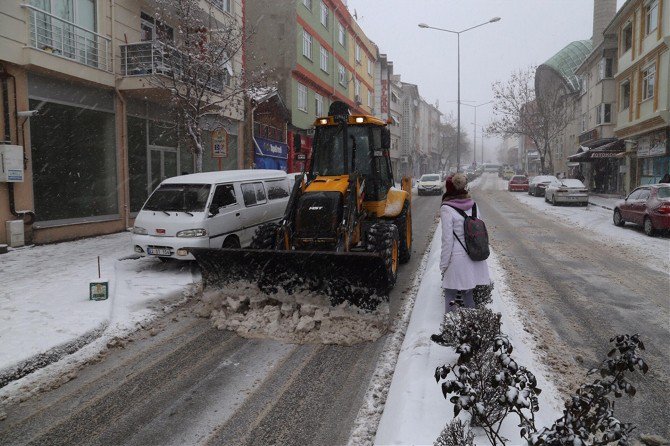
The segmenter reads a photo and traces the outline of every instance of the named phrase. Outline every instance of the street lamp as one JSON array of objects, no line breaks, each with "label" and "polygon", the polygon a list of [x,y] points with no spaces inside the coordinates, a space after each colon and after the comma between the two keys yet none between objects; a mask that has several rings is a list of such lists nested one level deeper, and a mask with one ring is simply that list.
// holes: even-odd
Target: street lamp
[{"label": "street lamp", "polygon": [[417,25],[421,28],[425,28],[437,30],[455,34],[457,35],[457,65],[458,79],[457,124],[457,142],[456,146],[457,164],[457,173],[460,169],[460,107],[461,103],[460,98],[460,34],[465,32],[485,25],[491,23],[497,22],[502,19],[499,17],[494,17],[488,21],[459,31],[457,31],[441,28],[430,26],[424,23]]},{"label": "street lamp", "polygon": [[[474,108],[475,113],[474,114],[474,134],[473,155],[473,163],[476,164],[476,142],[477,120],[477,108],[481,106],[487,105],[493,102],[492,100],[478,105],[474,105],[463,103],[463,105],[469,106],[473,108]],[[483,135],[482,137],[482,142],[483,140]],[[483,160],[482,158],[482,162],[483,164]]]}]

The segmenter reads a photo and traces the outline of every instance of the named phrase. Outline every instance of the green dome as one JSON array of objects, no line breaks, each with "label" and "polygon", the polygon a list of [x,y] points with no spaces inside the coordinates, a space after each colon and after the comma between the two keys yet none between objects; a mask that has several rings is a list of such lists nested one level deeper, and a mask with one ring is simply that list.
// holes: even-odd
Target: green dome
[{"label": "green dome", "polygon": [[574,92],[580,91],[580,78],[575,74],[575,70],[579,67],[592,51],[592,44],[591,40],[582,40],[570,43],[544,63],[537,68],[539,69],[549,69],[554,71],[562,77],[569,88]]}]

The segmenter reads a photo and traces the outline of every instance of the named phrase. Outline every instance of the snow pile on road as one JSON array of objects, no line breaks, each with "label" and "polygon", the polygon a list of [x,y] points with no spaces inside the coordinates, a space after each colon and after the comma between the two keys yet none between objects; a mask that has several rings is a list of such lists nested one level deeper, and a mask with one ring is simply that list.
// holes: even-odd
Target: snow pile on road
[{"label": "snow pile on road", "polygon": [[366,312],[345,303],[335,307],[331,306],[326,297],[306,292],[290,294],[281,291],[269,297],[254,285],[244,282],[227,284],[225,289],[205,290],[202,295],[199,316],[211,318],[215,328],[233,331],[245,338],[270,338],[292,343],[315,343],[349,345],[376,340],[386,333],[389,322],[389,308],[386,302],[381,303],[374,312]]}]

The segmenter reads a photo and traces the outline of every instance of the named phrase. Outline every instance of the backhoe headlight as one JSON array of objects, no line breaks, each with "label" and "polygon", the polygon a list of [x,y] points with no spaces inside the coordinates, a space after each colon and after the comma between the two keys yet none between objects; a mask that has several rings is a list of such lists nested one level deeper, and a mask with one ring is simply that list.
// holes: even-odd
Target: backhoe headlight
[{"label": "backhoe headlight", "polygon": [[204,229],[200,228],[198,229],[192,229],[184,230],[177,232],[176,237],[202,237],[207,235],[207,231]]},{"label": "backhoe headlight", "polygon": [[134,226],[131,233],[141,235],[145,235],[147,234],[147,230],[145,228],[137,226]]}]

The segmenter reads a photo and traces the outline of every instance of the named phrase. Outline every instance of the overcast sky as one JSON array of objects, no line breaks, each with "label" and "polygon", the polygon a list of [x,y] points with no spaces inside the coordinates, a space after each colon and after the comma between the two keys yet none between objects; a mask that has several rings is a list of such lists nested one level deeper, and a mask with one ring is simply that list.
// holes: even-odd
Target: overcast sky
[{"label": "overcast sky", "polygon": [[[455,123],[457,91],[457,35],[418,27],[418,23],[458,31],[486,22],[495,16],[502,17],[499,22],[486,25],[461,34],[461,101],[476,105],[492,100],[491,84],[497,80],[506,80],[512,71],[541,64],[569,43],[576,40],[591,39],[594,0],[347,0],[350,11],[358,17],[358,22],[364,31],[394,63],[394,73],[402,75],[402,81],[417,84],[421,95],[430,103],[439,102],[439,110],[446,114],[452,113]],[[473,107],[461,106],[461,126],[471,140],[473,131],[474,111]],[[492,119],[490,104],[477,108],[477,124],[480,128]],[[500,142],[492,140],[484,143],[487,152]],[[618,9],[626,0],[617,0]]]}]

